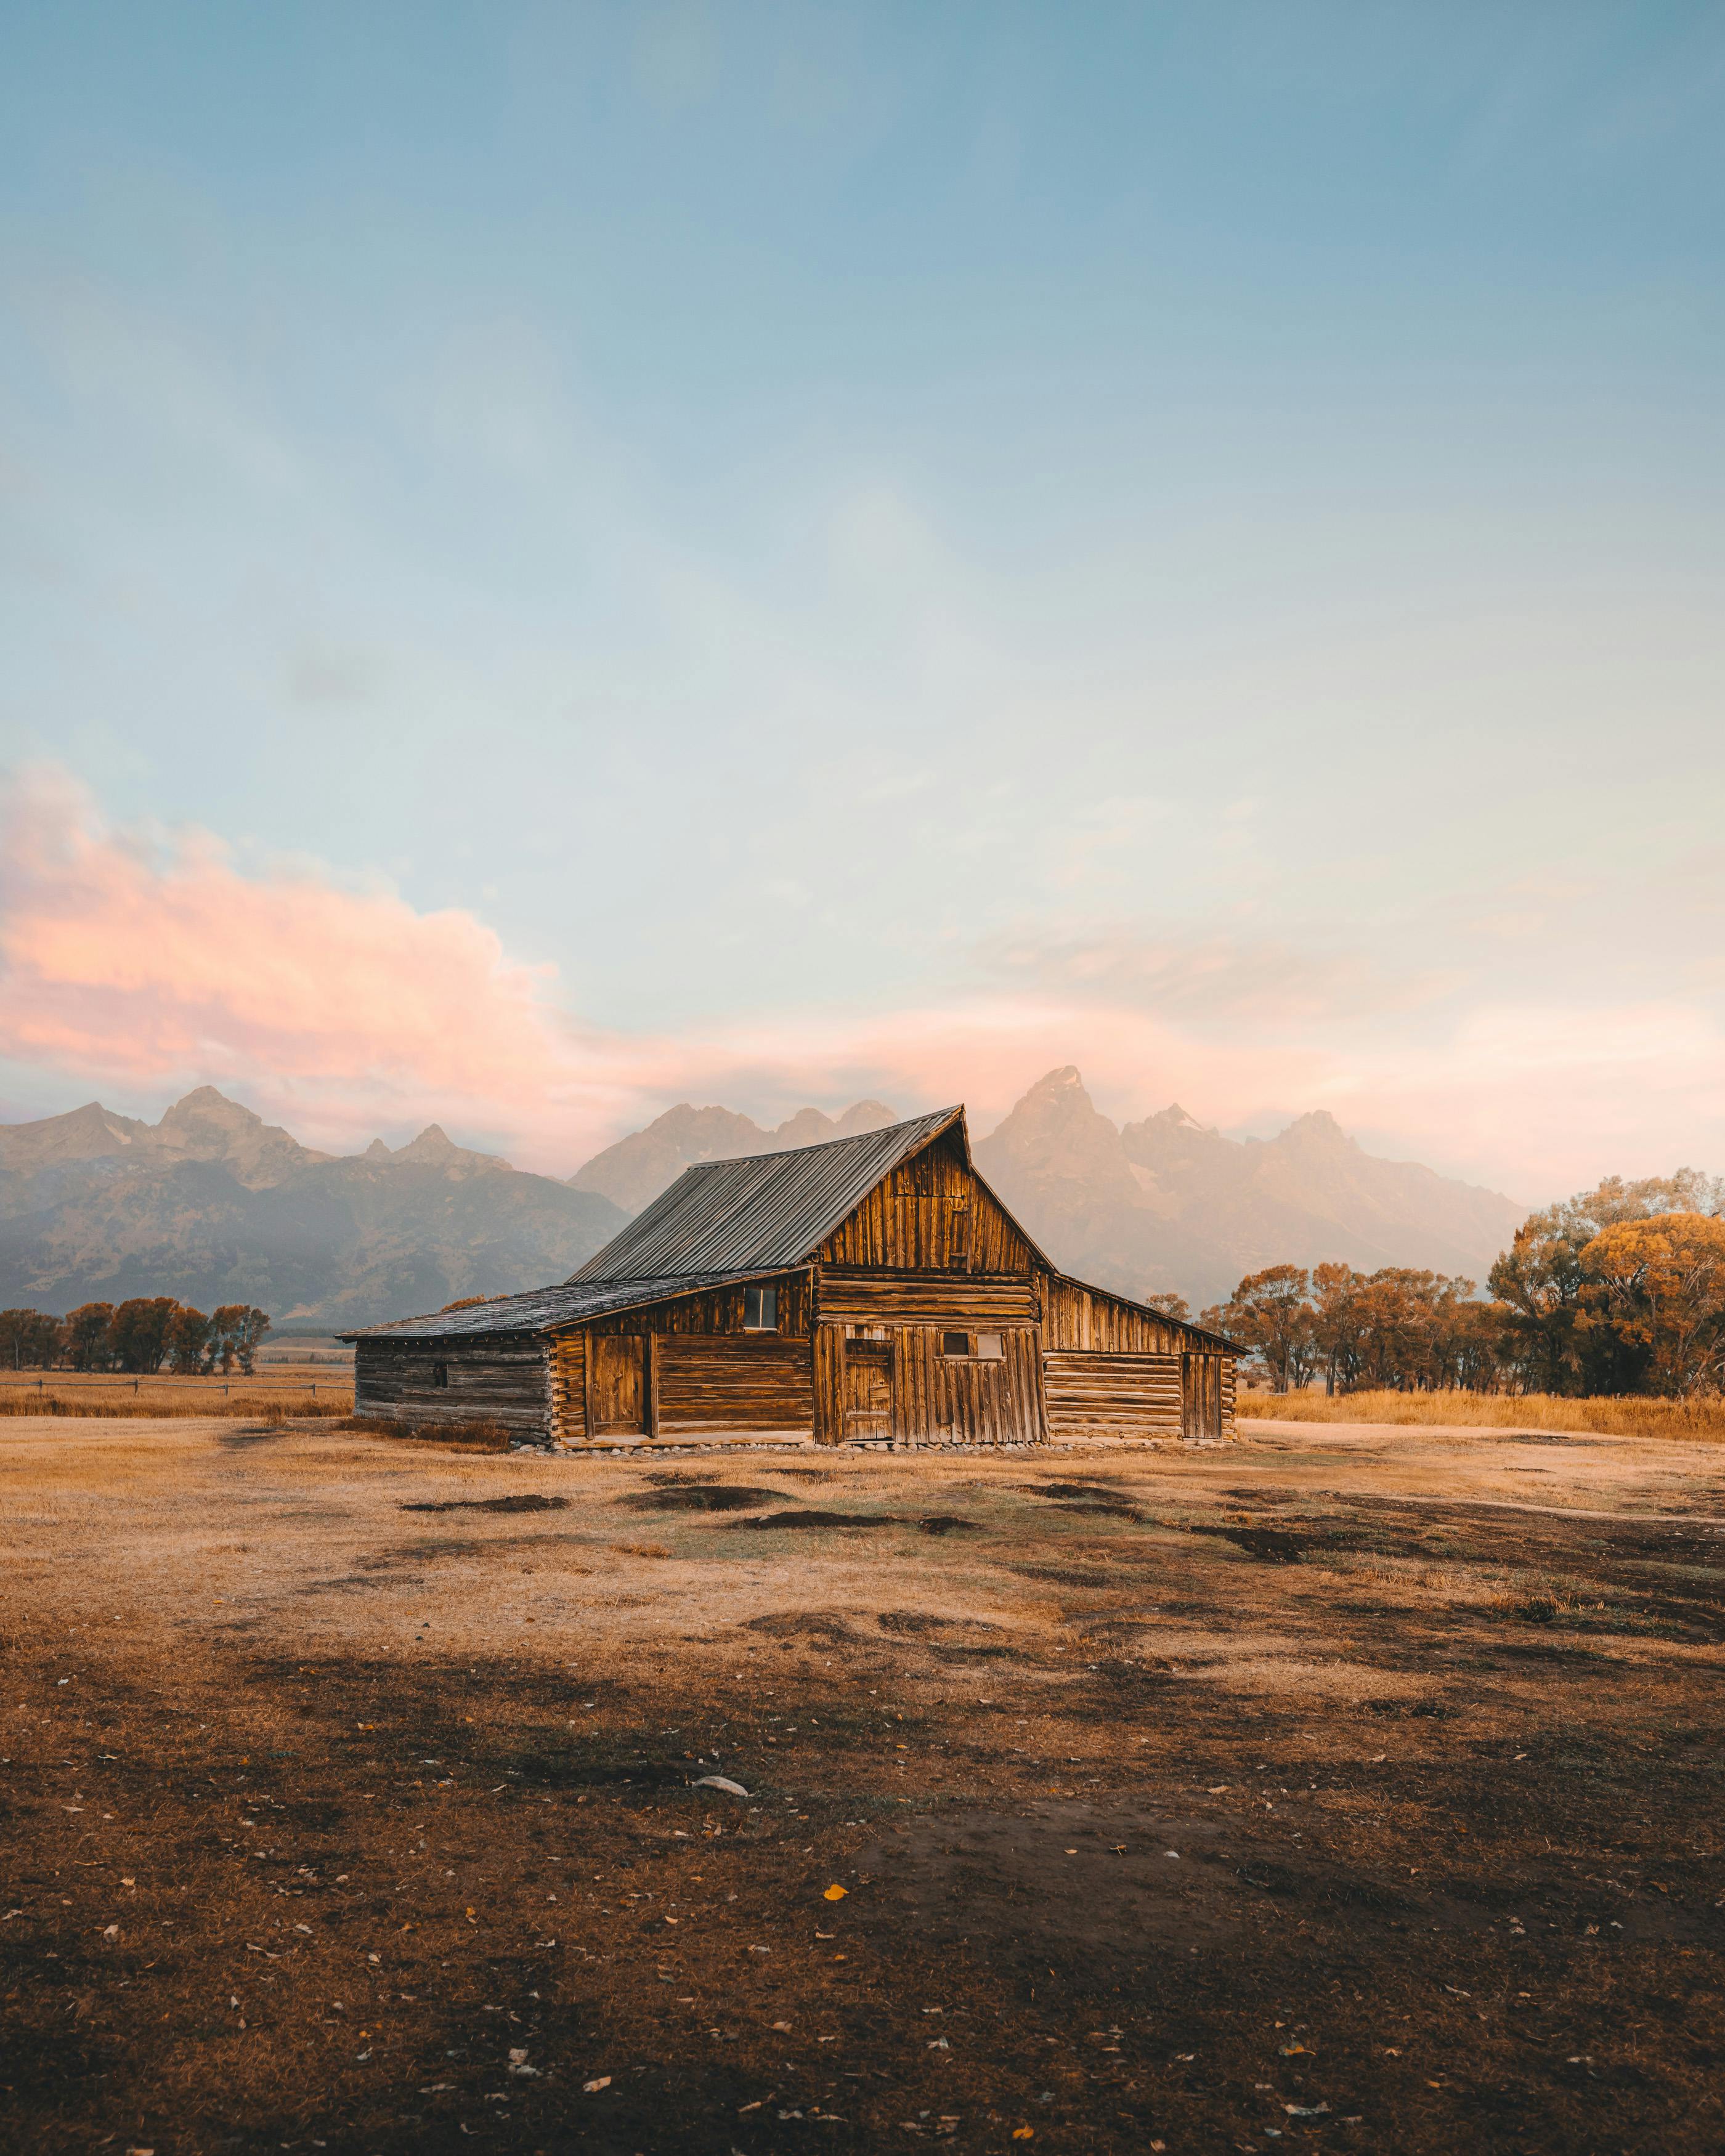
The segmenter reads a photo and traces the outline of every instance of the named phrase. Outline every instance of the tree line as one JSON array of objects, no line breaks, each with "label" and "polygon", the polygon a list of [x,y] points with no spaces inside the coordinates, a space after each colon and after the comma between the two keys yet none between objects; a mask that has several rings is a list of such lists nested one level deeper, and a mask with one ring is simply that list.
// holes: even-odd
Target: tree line
[{"label": "tree line", "polygon": [[1455,1389],[1584,1395],[1639,1394],[1679,1398],[1725,1391],[1725,1182],[1682,1169],[1669,1178],[1615,1178],[1530,1216],[1490,1270],[1485,1297],[1472,1280],[1401,1266],[1363,1274],[1344,1265],[1275,1265],[1244,1277],[1227,1303],[1204,1311],[1199,1322],[1239,1341],[1277,1393],[1322,1381],[1327,1390]]},{"label": "tree line", "polygon": [[253,1372],[257,1348],[272,1323],[269,1314],[245,1303],[222,1306],[208,1315],[168,1296],[84,1304],[60,1318],[29,1308],[0,1311],[0,1367],[153,1374],[166,1368],[179,1376]]}]

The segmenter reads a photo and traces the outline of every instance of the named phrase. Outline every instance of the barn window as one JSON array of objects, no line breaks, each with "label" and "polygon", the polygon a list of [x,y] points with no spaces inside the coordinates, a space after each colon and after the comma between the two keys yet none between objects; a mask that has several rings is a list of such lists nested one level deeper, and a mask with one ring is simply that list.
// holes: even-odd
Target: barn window
[{"label": "barn window", "polygon": [[745,1290],[743,1324],[745,1331],[776,1332],[778,1328],[777,1291],[773,1287],[761,1288],[750,1287]]},{"label": "barn window", "polygon": [[431,1382],[433,1388],[447,1388],[449,1382],[449,1366],[444,1363],[438,1363],[432,1366]]},{"label": "barn window", "polygon": [[947,1332],[942,1334],[942,1356],[949,1358],[999,1360],[1004,1358],[1004,1336],[997,1332],[983,1332],[973,1336],[967,1332]]}]

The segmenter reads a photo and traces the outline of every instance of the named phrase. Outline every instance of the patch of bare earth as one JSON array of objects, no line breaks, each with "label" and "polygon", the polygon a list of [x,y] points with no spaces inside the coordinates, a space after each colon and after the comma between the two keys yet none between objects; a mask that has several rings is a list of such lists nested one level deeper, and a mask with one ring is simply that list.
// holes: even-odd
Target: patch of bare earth
[{"label": "patch of bare earth", "polygon": [[1725,1620],[1725,1551],[1706,1450],[1608,1440],[1573,1446],[1412,1430],[1266,1432],[1219,1451],[1060,1453],[1045,1473],[1016,1459],[836,1456],[812,1493],[790,1455],[680,1463],[464,1454],[346,1432],[11,1419],[1,1434],[0,2146],[28,2151],[654,2152],[870,2150],[942,2140],[965,2149],[1690,2152],[1725,2145],[1725,1759],[1717,1706]]}]

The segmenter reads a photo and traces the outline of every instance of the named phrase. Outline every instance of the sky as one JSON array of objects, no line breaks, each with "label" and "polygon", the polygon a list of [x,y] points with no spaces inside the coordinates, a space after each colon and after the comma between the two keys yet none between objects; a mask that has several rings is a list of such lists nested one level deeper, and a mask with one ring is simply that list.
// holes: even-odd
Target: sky
[{"label": "sky", "polygon": [[906,1111],[962,1098],[983,1128],[1050,1066],[1073,1063],[1117,1118],[1168,1104],[1240,1133],[1325,1107],[1367,1144],[1539,1202],[1606,1174],[1725,1168],[1725,12],[1714,4],[1344,4],[613,5],[0,4],[0,1121],[102,1101],[145,1115],[204,1081],[338,1150],[426,1123],[558,1174],[676,1100],[719,1101],[765,1118],[871,1094]]}]

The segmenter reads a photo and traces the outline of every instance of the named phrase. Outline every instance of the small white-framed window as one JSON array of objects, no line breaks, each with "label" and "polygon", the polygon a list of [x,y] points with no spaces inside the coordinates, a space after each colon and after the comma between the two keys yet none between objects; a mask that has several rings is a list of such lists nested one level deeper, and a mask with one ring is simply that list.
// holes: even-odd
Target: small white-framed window
[{"label": "small white-framed window", "polygon": [[942,1353],[943,1357],[950,1358],[968,1358],[972,1353],[970,1335],[967,1332],[948,1331],[942,1333]]},{"label": "small white-framed window", "polygon": [[982,1332],[976,1336],[975,1355],[979,1360],[1004,1360],[1004,1336],[998,1332]]},{"label": "small white-framed window", "polygon": [[448,1364],[439,1361],[432,1365],[431,1384],[435,1389],[447,1388],[449,1382]]},{"label": "small white-framed window", "polygon": [[749,1287],[745,1289],[743,1327],[746,1331],[773,1332],[778,1331],[777,1289],[773,1287]]}]

